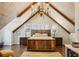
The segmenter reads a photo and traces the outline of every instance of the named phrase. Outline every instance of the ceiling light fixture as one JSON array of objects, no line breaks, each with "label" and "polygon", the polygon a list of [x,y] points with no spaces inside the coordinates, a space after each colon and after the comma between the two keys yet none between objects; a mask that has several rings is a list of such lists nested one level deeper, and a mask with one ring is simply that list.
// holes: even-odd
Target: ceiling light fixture
[{"label": "ceiling light fixture", "polygon": [[[32,14],[37,11],[38,8],[40,16],[42,16],[44,11],[45,12],[48,14],[49,14],[49,4],[44,3],[40,2],[42,3],[38,2],[36,6],[35,5],[31,5],[31,8]],[[33,13],[33,11],[34,11],[34,12]]]}]

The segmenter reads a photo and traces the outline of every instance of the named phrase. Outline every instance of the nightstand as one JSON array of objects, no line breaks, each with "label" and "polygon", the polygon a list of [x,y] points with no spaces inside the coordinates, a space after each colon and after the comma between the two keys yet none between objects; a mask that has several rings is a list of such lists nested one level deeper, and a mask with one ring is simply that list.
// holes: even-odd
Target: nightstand
[{"label": "nightstand", "polygon": [[25,37],[20,37],[20,45],[24,45],[27,46],[27,39],[29,38]]},{"label": "nightstand", "polygon": [[61,37],[55,37],[56,41],[56,46],[62,46],[63,40],[63,38]]}]

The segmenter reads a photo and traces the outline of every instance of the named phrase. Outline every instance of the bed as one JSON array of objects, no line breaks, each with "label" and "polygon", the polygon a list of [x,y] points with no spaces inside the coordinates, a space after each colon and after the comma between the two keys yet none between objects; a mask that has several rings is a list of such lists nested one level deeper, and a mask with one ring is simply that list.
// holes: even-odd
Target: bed
[{"label": "bed", "polygon": [[50,34],[51,34],[50,31],[51,30],[32,30],[31,33],[31,37],[28,38],[27,43],[27,50],[34,51],[54,51],[55,47],[56,47],[56,43],[54,38],[52,38]]}]

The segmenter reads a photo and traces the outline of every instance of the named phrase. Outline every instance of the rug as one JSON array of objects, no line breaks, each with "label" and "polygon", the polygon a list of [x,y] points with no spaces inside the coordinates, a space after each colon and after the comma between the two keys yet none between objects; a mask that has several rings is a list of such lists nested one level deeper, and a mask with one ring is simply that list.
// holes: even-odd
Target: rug
[{"label": "rug", "polygon": [[22,52],[24,53],[20,56],[23,57],[64,57],[58,52]]}]

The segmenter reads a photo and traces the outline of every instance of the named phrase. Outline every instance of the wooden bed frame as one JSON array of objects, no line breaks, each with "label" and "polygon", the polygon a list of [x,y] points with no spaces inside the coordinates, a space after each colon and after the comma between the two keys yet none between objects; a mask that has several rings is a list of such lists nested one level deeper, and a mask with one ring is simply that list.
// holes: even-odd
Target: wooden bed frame
[{"label": "wooden bed frame", "polygon": [[[27,42],[27,50],[30,51],[54,51],[56,44],[56,43],[54,38],[51,39],[53,40],[49,39],[45,40],[47,39],[38,39],[40,40],[36,39],[28,39]],[[51,33],[50,30],[33,30],[31,31],[32,35],[31,36],[36,33],[47,33],[49,37]]]}]

